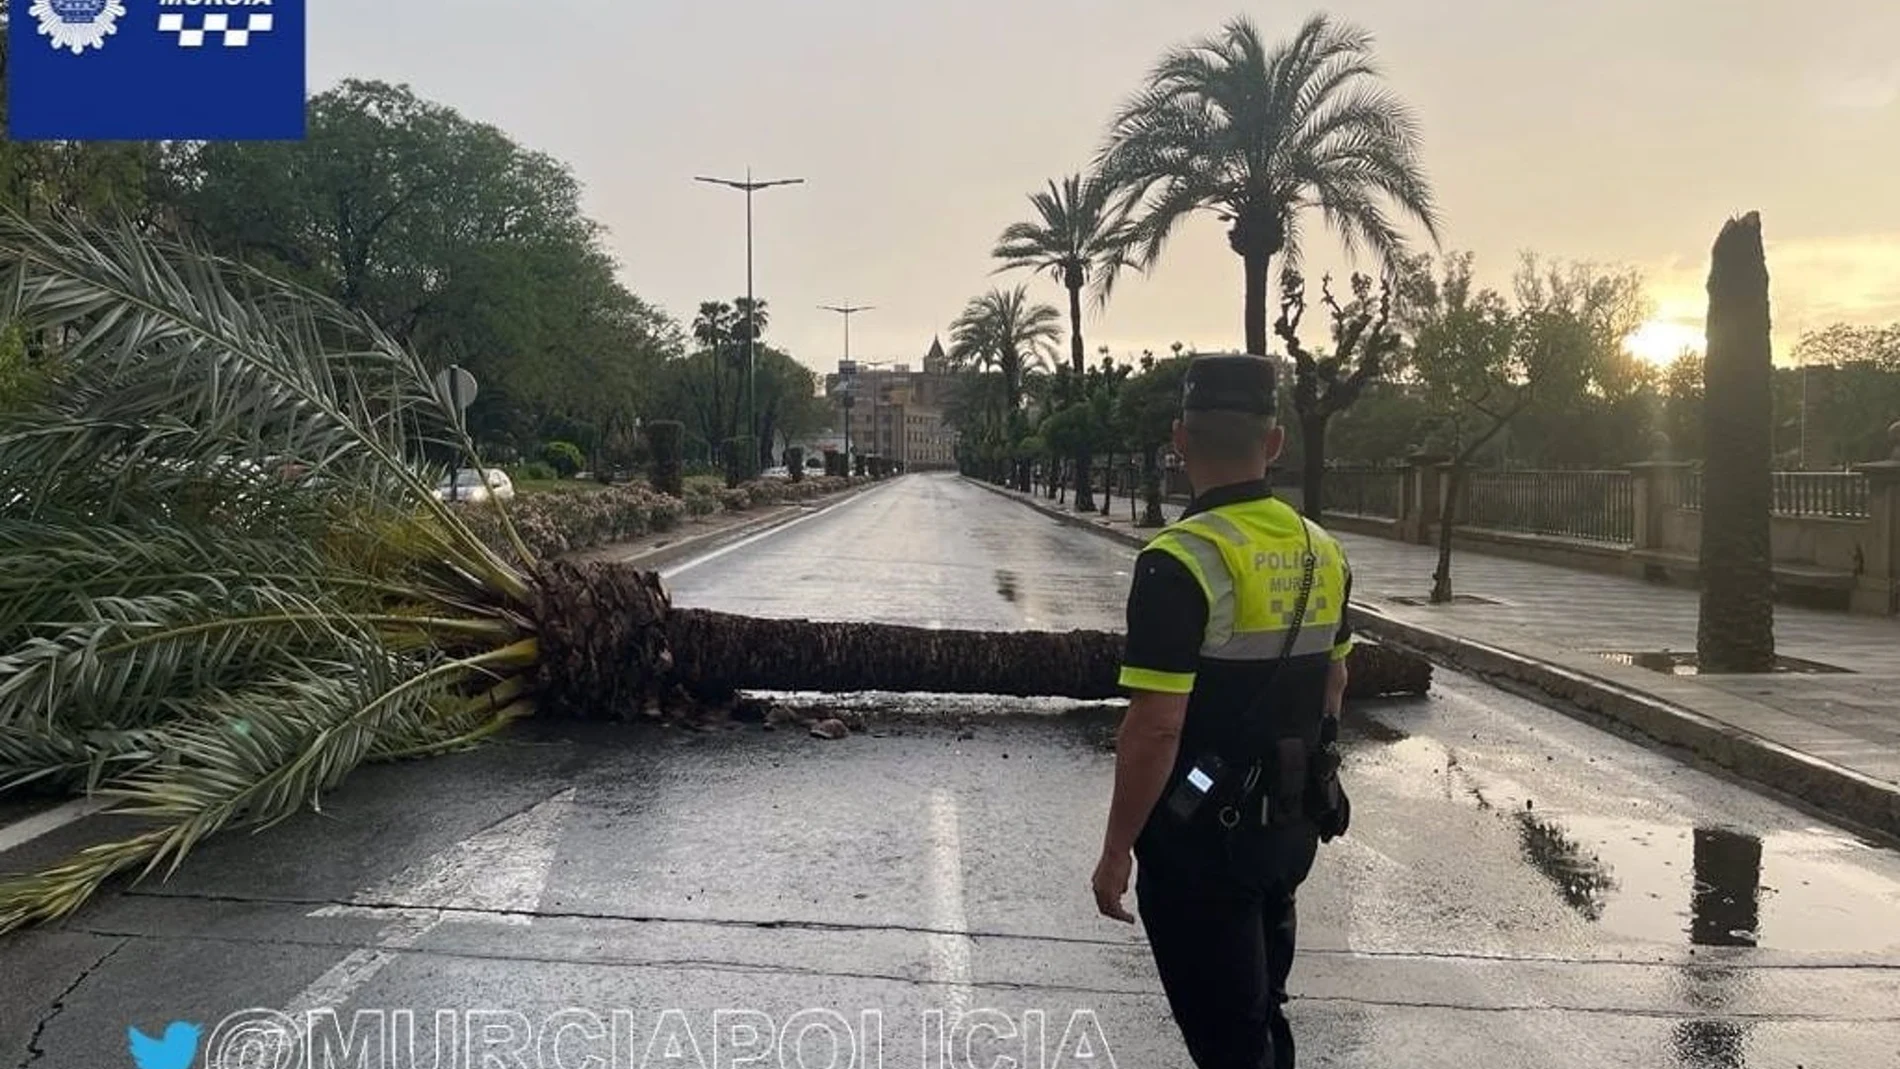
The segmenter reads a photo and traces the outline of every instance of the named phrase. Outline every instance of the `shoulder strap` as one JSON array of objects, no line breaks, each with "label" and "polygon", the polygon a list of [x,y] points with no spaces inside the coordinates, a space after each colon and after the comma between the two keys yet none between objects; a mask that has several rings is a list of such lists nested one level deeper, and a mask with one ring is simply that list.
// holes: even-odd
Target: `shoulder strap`
[{"label": "shoulder strap", "polygon": [[1258,776],[1257,765],[1262,756],[1258,744],[1259,729],[1267,712],[1281,671],[1291,655],[1303,627],[1316,577],[1317,560],[1312,525],[1296,513],[1304,534],[1301,589],[1295,604],[1292,624],[1287,630],[1280,655],[1254,697],[1242,714],[1230,722],[1225,757],[1238,758],[1237,767],[1255,766],[1255,770],[1249,774],[1249,781]]}]

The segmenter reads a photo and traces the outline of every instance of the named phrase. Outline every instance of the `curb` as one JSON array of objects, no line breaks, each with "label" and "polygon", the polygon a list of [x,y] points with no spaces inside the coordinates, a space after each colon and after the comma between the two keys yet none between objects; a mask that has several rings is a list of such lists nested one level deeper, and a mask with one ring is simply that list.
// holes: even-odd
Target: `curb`
[{"label": "curb", "polygon": [[[1556,709],[1595,725],[1614,728],[1652,744],[1681,751],[1821,816],[1893,839],[1900,839],[1900,787],[1782,744],[1654,695],[1537,657],[1397,619],[1365,605],[1351,607],[1355,628],[1378,640],[1532,698],[1556,702]],[[1146,546],[1137,536],[1026,500],[1019,493],[966,479],[1072,526],[1088,529],[1125,545]]]},{"label": "curb", "polygon": [[1653,743],[1683,751],[1819,814],[1891,838],[1900,838],[1900,787],[1790,747],[1681,705],[1563,665],[1388,616],[1374,608],[1353,606],[1354,624],[1376,637],[1462,671],[1535,698],[1554,699],[1560,711],[1584,714],[1579,719],[1619,727]]},{"label": "curb", "polygon": [[1139,549],[1147,546],[1148,540],[1140,536],[1114,528],[1070,511],[1044,505],[1041,501],[1023,496],[1020,492],[1000,487],[966,476],[959,476],[966,482],[1031,508],[1064,524],[1089,530],[1108,538]]},{"label": "curb", "polygon": [[[751,537],[804,518],[819,509],[835,507],[882,486],[889,485],[889,481],[881,481],[844,491],[831,497],[817,498],[805,503],[794,503],[774,507],[779,510],[765,517],[689,536],[638,555],[617,560],[616,564],[654,571],[687,557],[694,556],[717,548],[723,544]],[[612,549],[611,544],[581,551],[588,554],[596,554]]]}]

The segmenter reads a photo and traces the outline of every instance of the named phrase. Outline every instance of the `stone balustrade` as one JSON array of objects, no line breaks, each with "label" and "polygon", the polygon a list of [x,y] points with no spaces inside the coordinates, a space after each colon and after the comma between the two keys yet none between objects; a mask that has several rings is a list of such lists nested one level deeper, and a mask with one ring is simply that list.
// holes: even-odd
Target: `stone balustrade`
[{"label": "stone balustrade", "polygon": [[[1412,456],[1402,470],[1329,472],[1328,527],[1435,545],[1442,516],[1458,516],[1454,547],[1690,585],[1695,584],[1701,529],[1699,472],[1689,463],[1656,459],[1613,472],[1467,472],[1457,501],[1449,500],[1449,458],[1423,453]],[[1771,538],[1778,594],[1783,600],[1882,615],[1900,615],[1900,421],[1890,427],[1891,457],[1856,467],[1852,473],[1776,473]]]}]

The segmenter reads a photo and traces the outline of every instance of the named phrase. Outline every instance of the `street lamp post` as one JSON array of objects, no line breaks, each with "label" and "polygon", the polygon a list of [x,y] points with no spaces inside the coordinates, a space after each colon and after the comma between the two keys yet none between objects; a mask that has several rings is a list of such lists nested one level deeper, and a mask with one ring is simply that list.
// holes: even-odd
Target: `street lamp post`
[{"label": "street lamp post", "polygon": [[[841,306],[818,306],[822,309],[840,314],[844,323],[844,344],[841,369],[852,366],[850,351],[850,317],[855,314],[870,310],[874,306],[851,306],[848,301]],[[846,387],[842,403],[845,414],[845,454],[848,465],[850,457],[850,420],[854,399],[849,392],[855,383],[847,382],[840,384]]]},{"label": "street lamp post", "polygon": [[804,184],[805,179],[799,178],[755,181],[748,166],[745,180],[724,179],[700,176],[694,179],[699,182],[723,186],[744,192],[746,196],[747,311],[746,315],[748,436],[753,440],[754,455],[744,470],[749,471],[758,458],[756,395],[756,303],[753,286],[753,226],[752,193],[772,187]]}]

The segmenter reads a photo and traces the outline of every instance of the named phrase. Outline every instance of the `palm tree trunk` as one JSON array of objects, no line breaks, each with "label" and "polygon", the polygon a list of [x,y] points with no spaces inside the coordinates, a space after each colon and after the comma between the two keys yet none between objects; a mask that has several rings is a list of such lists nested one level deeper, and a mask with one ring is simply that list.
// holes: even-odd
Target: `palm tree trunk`
[{"label": "palm tree trunk", "polygon": [[[539,707],[543,715],[593,719],[631,719],[668,700],[718,701],[740,690],[991,694],[1020,697],[1046,696],[1098,701],[1123,695],[1117,679],[1124,648],[1123,635],[1093,631],[1061,633],[956,631],[873,624],[767,619],[672,607],[657,574],[597,562],[581,565],[558,563],[543,573],[536,619],[540,650]],[[1349,665],[1354,697],[1427,692],[1431,677],[1430,662],[1390,647],[1357,645]]]},{"label": "palm tree trunk", "polygon": [[1246,353],[1263,356],[1268,355],[1268,282],[1271,254],[1250,251],[1242,254],[1245,276],[1244,322]]},{"label": "palm tree trunk", "polygon": [[[1071,356],[1079,403],[1087,405],[1086,386],[1086,361],[1081,298],[1081,277],[1075,276],[1069,279],[1067,285],[1071,323]],[[1090,479],[1092,460],[1090,447],[1085,437],[1075,453],[1076,486],[1074,509],[1078,512],[1088,512],[1094,509]]]},{"label": "palm tree trunk", "polygon": [[1758,214],[1727,222],[1713,247],[1710,279],[1703,415],[1705,430],[1704,506],[1699,565],[1701,592],[1698,637],[1698,667],[1709,672],[1769,672],[1774,666],[1772,546],[1769,532],[1772,503],[1772,366],[1768,280]]}]

